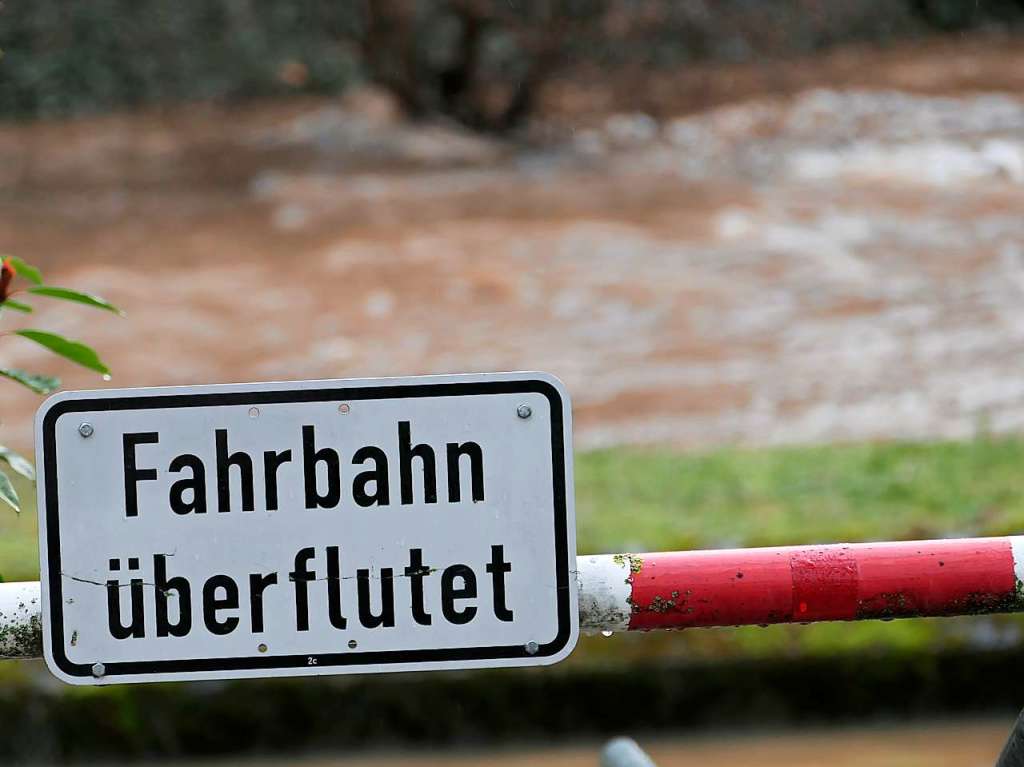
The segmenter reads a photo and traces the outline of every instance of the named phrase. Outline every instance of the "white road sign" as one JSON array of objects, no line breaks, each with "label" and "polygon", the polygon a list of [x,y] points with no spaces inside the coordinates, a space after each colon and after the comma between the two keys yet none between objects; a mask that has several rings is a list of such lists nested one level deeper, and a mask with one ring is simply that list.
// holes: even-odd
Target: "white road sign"
[{"label": "white road sign", "polygon": [[540,665],[567,657],[578,636],[570,402],[560,382],[544,374],[520,373],[69,392],[47,399],[36,419],[45,660],[59,679],[78,684]]}]

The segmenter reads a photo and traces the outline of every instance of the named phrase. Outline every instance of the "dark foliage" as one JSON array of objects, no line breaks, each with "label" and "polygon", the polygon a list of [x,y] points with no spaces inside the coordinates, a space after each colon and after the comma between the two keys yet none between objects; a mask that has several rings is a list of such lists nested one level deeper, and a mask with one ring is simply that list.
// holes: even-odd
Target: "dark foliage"
[{"label": "dark foliage", "polygon": [[788,726],[958,714],[1011,714],[1019,707],[1018,671],[1024,671],[1024,661],[1016,650],[981,652],[969,650],[938,653],[884,653],[718,663],[707,665],[641,665],[629,667],[407,675],[171,685],[129,685],[72,694],[8,683],[0,691],[0,761],[46,763],[63,761],[337,751],[370,747],[497,745],[527,739],[606,737],[624,732],[656,735],[693,729]]},{"label": "dark foliage", "polygon": [[696,59],[732,60],[804,52],[847,41],[883,41],[929,33],[957,32],[979,26],[1009,27],[1021,23],[1023,0],[912,0],[851,3],[840,0],[527,0],[296,0],[268,3],[251,0],[197,0],[172,4],[153,0],[9,0],[0,12],[0,116],[32,116],[75,113],[191,99],[246,98],[294,91],[335,92],[357,79],[376,81],[391,90],[411,115],[442,114],[479,129],[503,130],[517,125],[531,112],[539,86],[554,73],[569,66],[679,66]]}]

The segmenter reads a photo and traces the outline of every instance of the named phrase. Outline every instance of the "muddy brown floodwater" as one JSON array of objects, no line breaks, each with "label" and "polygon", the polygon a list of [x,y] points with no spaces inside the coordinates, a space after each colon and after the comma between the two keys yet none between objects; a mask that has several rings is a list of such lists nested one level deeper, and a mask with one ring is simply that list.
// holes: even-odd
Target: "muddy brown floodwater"
[{"label": "muddy brown floodwater", "polygon": [[[769,735],[715,734],[687,739],[645,740],[643,745],[659,767],[729,767],[754,764],[764,767],[986,767],[993,766],[1012,722],[1000,721],[952,721],[927,725],[817,730]],[[599,745],[560,748],[528,748],[515,750],[444,754],[419,753],[400,756],[326,757],[317,758],[237,760],[167,765],[171,767],[223,767],[246,764],[255,767],[454,767],[485,765],[508,767],[598,767]]]},{"label": "muddy brown floodwater", "polygon": [[[1024,102],[1009,75],[1024,66],[1021,47],[967,42],[793,65],[791,87],[759,90],[731,69],[706,109],[689,101],[675,114],[609,113],[540,142],[498,142],[437,125],[408,125],[372,95],[336,101],[300,100],[240,107],[187,106],[167,112],[0,126],[0,248],[42,265],[53,282],[101,292],[128,310],[128,321],[53,304],[17,322],[57,330],[95,342],[122,386],[541,368],[563,377],[574,396],[579,446],[649,441],[696,445],[968,436],[981,429],[1004,433],[1024,426]],[[2,345],[3,364],[66,374],[73,387],[105,385],[93,377],[57,365],[28,341],[8,337]],[[31,445],[30,414],[39,400],[10,386],[3,388],[4,442]]]}]

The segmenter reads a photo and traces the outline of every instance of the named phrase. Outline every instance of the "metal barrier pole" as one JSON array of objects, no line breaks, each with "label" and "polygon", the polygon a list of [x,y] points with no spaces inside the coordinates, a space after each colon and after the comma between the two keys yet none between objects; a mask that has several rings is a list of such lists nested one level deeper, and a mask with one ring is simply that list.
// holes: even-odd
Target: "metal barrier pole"
[{"label": "metal barrier pole", "polygon": [[996,767],[1024,767],[1024,711],[1022,711],[1017,718],[1001,753],[996,763]]},{"label": "metal barrier pole", "polygon": [[619,737],[608,742],[602,750],[600,758],[600,767],[657,767],[653,761],[633,739],[626,737]]},{"label": "metal barrier pole", "polygon": [[743,549],[578,557],[581,627],[594,631],[642,630],[844,620],[858,620],[1024,611],[1024,537],[1012,537]]},{"label": "metal barrier pole", "polygon": [[[1024,611],[1024,536],[927,541],[584,556],[576,558],[581,628],[593,632],[771,624],[778,623],[958,615]],[[0,658],[40,657],[42,646],[39,583],[0,583]]]}]

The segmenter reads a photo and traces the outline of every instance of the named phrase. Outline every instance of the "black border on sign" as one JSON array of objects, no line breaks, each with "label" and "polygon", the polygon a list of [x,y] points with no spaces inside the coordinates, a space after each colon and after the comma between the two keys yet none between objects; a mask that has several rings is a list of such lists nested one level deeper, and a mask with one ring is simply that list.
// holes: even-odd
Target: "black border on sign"
[{"label": "black border on sign", "polygon": [[[54,662],[66,675],[77,677],[92,677],[91,664],[75,664],[65,655],[60,550],[55,429],[57,419],[66,413],[81,412],[303,402],[343,401],[516,393],[537,393],[546,397],[550,404],[556,561],[558,633],[552,641],[539,646],[535,653],[528,653],[523,644],[449,649],[430,649],[316,654],[318,669],[325,671],[335,667],[501,659],[534,659],[554,656],[566,646],[572,634],[571,625],[563,402],[558,390],[545,380],[527,379],[523,380],[419,384],[401,384],[283,390],[186,394],[152,394],[133,396],[72,399],[57,402],[46,413],[42,425],[49,602],[49,640]],[[309,654],[268,657],[205,658],[105,663],[105,680],[112,681],[118,676],[151,674],[299,668],[308,668]]]}]

